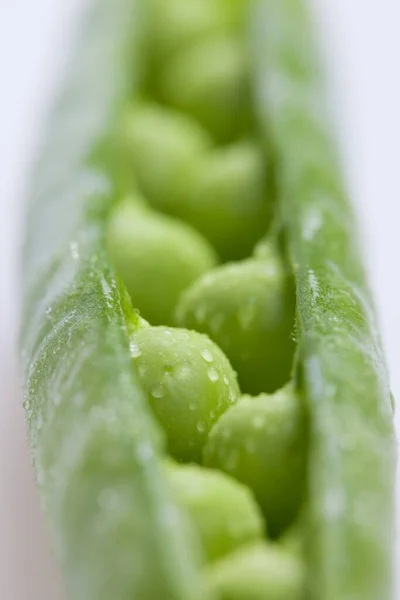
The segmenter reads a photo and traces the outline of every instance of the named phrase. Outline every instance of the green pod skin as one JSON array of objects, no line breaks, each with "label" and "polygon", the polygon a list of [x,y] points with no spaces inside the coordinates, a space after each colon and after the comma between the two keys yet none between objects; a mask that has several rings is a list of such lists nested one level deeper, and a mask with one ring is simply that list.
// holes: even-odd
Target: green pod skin
[{"label": "green pod skin", "polygon": [[223,473],[195,465],[180,466],[167,464],[167,477],[180,505],[185,508],[200,537],[203,550],[208,561],[214,561],[244,545],[262,539],[265,532],[265,526],[261,512],[250,490]]},{"label": "green pod skin", "polygon": [[143,388],[147,393],[153,412],[166,434],[168,451],[177,460],[185,462],[200,460],[202,450],[210,428],[227,408],[239,399],[239,390],[236,375],[224,353],[207,337],[196,332],[173,328],[161,327],[148,327],[138,330],[132,338],[131,349],[135,369]]},{"label": "green pod skin", "polygon": [[163,474],[159,458],[164,449],[160,432],[132,367],[129,351],[129,329],[139,327],[128,297],[116,279],[105,250],[106,219],[115,197],[115,182],[110,174],[109,143],[121,109],[132,93],[132,79],[142,58],[136,52],[140,35],[140,0],[102,0],[88,3],[66,74],[66,79],[52,110],[39,161],[34,172],[27,210],[23,274],[23,311],[21,339],[22,376],[24,385],[24,406],[37,486],[51,535],[55,555],[61,568],[67,597],[71,600],[131,600],[138,597],[142,600],[204,600],[196,545]]},{"label": "green pod skin", "polygon": [[214,269],[195,282],[181,297],[176,313],[176,320],[179,325],[208,334],[221,348],[227,355],[238,374],[242,391],[253,394],[275,391],[289,380],[295,345],[292,337],[295,297],[290,277],[286,274],[279,258],[271,248],[269,258],[257,259],[252,258],[241,262],[228,264]]},{"label": "green pod skin", "polygon": [[190,284],[216,264],[217,258],[212,248],[202,236],[188,225],[172,218],[144,208],[129,199],[117,206],[110,220],[108,232],[108,247],[111,260],[122,278],[131,297],[134,307],[139,310],[144,318],[155,325],[173,325],[174,313],[179,296]]},{"label": "green pod skin", "polygon": [[205,466],[222,470],[251,488],[266,517],[269,531],[273,537],[280,536],[295,519],[303,499],[306,481],[307,457],[307,430],[305,409],[300,399],[294,391],[291,384],[272,395],[261,394],[257,397],[244,396],[238,403],[223,415],[211,430],[203,454],[203,462]]},{"label": "green pod skin", "polygon": [[189,114],[195,119],[219,142],[228,142],[241,135],[249,129],[251,122],[249,73],[246,50],[242,42],[234,37],[217,36],[213,39],[208,39],[197,44],[171,59],[164,68],[160,82],[160,92],[164,101]]},{"label": "green pod skin", "polygon": [[304,0],[260,0],[254,4],[253,26],[250,37],[253,47],[253,57],[256,107],[259,125],[278,165],[277,184],[282,224],[286,232],[288,255],[293,266],[296,284],[299,357],[304,395],[308,403],[311,422],[308,505],[310,527],[307,543],[310,597],[320,600],[390,600],[393,596],[393,539],[395,528],[395,502],[396,444],[387,371],[373,301],[360,255],[356,220],[343,181],[340,162],[331,129],[330,113],[312,20]]},{"label": "green pod skin", "polygon": [[305,571],[303,563],[298,559],[277,545],[270,545],[266,543],[259,543],[241,549],[210,566],[206,571],[206,576],[208,587],[216,596],[220,600],[304,600],[304,589]]},{"label": "green pod skin", "polygon": [[172,212],[182,197],[186,198],[192,187],[190,176],[194,166],[206,155],[212,146],[212,141],[208,134],[190,117],[170,109],[151,103],[146,103],[135,107],[126,114],[122,135],[123,145],[130,160],[132,172],[140,190],[153,207],[163,211]]},{"label": "green pod skin", "polygon": [[254,246],[269,228],[273,206],[268,177],[268,166],[261,150],[256,143],[247,141],[212,151],[196,165],[191,179],[193,183],[186,202],[181,202],[177,209],[178,215],[194,226],[213,244],[222,260],[238,260],[250,255]]}]

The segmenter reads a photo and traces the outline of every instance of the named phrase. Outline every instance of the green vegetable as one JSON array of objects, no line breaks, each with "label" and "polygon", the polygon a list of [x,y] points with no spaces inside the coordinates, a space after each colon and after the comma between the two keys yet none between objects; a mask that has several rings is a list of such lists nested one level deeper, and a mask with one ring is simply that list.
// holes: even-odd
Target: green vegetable
[{"label": "green vegetable", "polygon": [[220,349],[207,337],[198,333],[181,329],[161,327],[140,328],[135,334],[131,344],[131,351],[140,382],[147,393],[154,413],[166,433],[169,452],[175,457],[183,461],[199,460],[201,451],[211,427],[228,406],[236,402],[239,396],[239,390],[235,374],[228,360]]},{"label": "green vegetable", "polygon": [[303,499],[307,462],[307,437],[306,416],[303,404],[290,385],[270,396],[263,394],[257,397],[244,396],[237,405],[229,409],[212,428],[203,452],[203,459],[206,466],[223,470],[252,489],[266,517],[268,528],[273,536],[278,536],[293,522]]},{"label": "green vegetable", "polygon": [[153,324],[172,324],[174,311],[180,294],[194,281],[216,263],[216,256],[212,249],[196,230],[192,230],[189,226],[170,217],[159,214],[136,205],[129,200],[118,205],[111,219],[108,234],[108,246],[111,258],[118,272],[123,279],[130,295],[134,306],[141,311],[141,314]]},{"label": "green vegetable", "polygon": [[305,574],[302,562],[277,546],[260,543],[239,550],[209,567],[207,571],[207,579],[209,587],[217,596],[221,600],[303,600],[303,594]]},{"label": "green vegetable", "polygon": [[395,444],[389,387],[374,310],[364,271],[360,261],[355,221],[345,192],[329,127],[329,120],[314,37],[305,6],[300,0],[261,0],[257,4],[252,33],[257,86],[257,107],[266,138],[279,166],[277,175],[283,225],[287,231],[288,249],[295,272],[298,308],[299,372],[309,406],[311,425],[309,508],[312,534],[307,543],[310,555],[309,573],[312,598],[338,600],[350,597],[354,600],[387,600],[392,597],[392,542],[394,527],[394,504]]},{"label": "green vegetable", "polygon": [[175,111],[155,104],[148,103],[137,106],[127,113],[124,123],[124,135],[126,151],[131,160],[131,169],[136,178],[139,188],[149,202],[156,208],[170,212],[182,201],[185,201],[192,186],[192,181],[190,175],[194,167],[208,151],[211,147],[212,143],[206,132],[191,118]]},{"label": "green vegetable", "polygon": [[187,509],[198,531],[208,560],[212,561],[231,552],[239,547],[262,538],[265,528],[259,509],[249,490],[222,473],[193,465],[168,467],[168,477],[180,503]]},{"label": "green vegetable", "polygon": [[209,153],[199,162],[192,175],[192,187],[185,202],[177,202],[175,213],[198,229],[214,246],[223,260],[244,258],[251,253],[255,244],[266,232],[269,227],[272,211],[268,167],[261,151],[255,143],[247,141],[219,149]]},{"label": "green vegetable", "polygon": [[[330,135],[311,29],[301,0],[135,0],[90,0],[91,8],[67,76],[66,85],[51,114],[48,134],[32,185],[24,261],[24,311],[22,333],[24,405],[37,481],[70,600],[301,600],[306,592],[314,600],[389,600],[391,588],[391,536],[393,529],[394,442],[391,402],[373,308],[355,241],[353,218],[342,185]],[[260,133],[273,169],[268,170],[258,146]],[[223,260],[245,257],[242,261],[215,268],[217,250]],[[270,546],[262,537],[266,530],[280,542]],[[179,462],[203,462],[203,466],[174,464],[167,451]],[[271,183],[278,200],[271,216]],[[126,289],[114,274],[111,262],[125,281]],[[307,560],[307,585],[302,557],[304,547]],[[238,377],[244,392],[260,395],[241,397]],[[243,37],[250,16],[250,39]]]},{"label": "green vegetable", "polygon": [[[229,31],[238,19],[238,8],[233,6],[238,2],[229,0],[149,0],[150,15],[149,16],[150,30],[149,49],[161,65],[168,56],[177,52],[184,52],[196,42],[224,31]],[[240,0],[239,5],[244,3]]]},{"label": "green vegetable", "polygon": [[208,39],[197,44],[174,57],[164,68],[160,85],[162,98],[175,107],[185,111],[197,120],[219,141],[226,142],[245,132],[250,124],[250,103],[247,56],[244,45],[235,37],[217,36],[213,39]]},{"label": "green vegetable", "polygon": [[294,325],[294,294],[291,282],[275,252],[270,248],[269,256],[261,260],[253,258],[219,267],[207,273],[193,284],[182,296],[177,309],[177,322],[182,326],[208,334],[224,351],[238,373],[240,385],[243,391],[254,394],[273,391],[285,384],[289,380],[293,357],[294,347],[292,332]]}]

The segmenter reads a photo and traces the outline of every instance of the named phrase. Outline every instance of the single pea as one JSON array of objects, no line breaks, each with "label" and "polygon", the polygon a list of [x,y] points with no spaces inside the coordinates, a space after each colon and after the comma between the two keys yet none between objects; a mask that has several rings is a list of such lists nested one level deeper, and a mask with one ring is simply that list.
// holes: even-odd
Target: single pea
[{"label": "single pea", "polygon": [[246,544],[263,538],[265,527],[261,512],[250,490],[225,474],[220,472],[195,465],[168,467],[167,475],[173,490],[182,506],[186,508],[199,534],[206,557],[210,562]]},{"label": "single pea", "polygon": [[180,216],[199,230],[214,246],[223,260],[237,260],[250,255],[255,244],[268,230],[272,214],[272,202],[268,195],[267,169],[266,161],[259,147],[253,142],[241,142],[225,148],[214,150],[198,163],[192,178],[193,182],[192,189],[185,202],[180,202]]},{"label": "single pea", "polygon": [[172,58],[165,66],[160,83],[161,94],[165,101],[175,107],[186,112],[192,116],[220,142],[230,141],[248,129],[251,119],[251,110],[249,76],[246,51],[241,41],[233,37],[220,36],[199,43],[184,52]]},{"label": "single pea", "polygon": [[295,317],[295,295],[291,279],[285,271],[279,257],[272,250],[269,259],[266,255],[262,260],[253,258],[239,262],[220,266],[205,274],[183,293],[177,308],[176,319],[179,325],[208,334],[222,349],[227,355],[238,374],[241,387],[244,392],[255,394],[263,392],[271,392],[279,388],[289,380],[295,346],[292,335]]},{"label": "single pea", "polygon": [[232,554],[209,566],[206,570],[206,580],[211,593],[215,593],[219,600],[303,600],[305,591],[305,570],[304,565],[300,560],[277,545],[264,542],[259,542],[255,544],[238,550]]},{"label": "single pea", "polygon": [[[150,0],[149,4],[151,21],[150,38],[152,48],[158,62],[162,64],[167,57],[174,53],[184,51],[194,43],[215,34],[228,31],[235,27],[240,19],[241,15],[237,8],[232,6],[232,0]],[[236,0],[233,4],[237,4]]]},{"label": "single pea", "polygon": [[211,246],[199,233],[186,224],[167,216],[159,214],[127,201],[118,205],[110,220],[108,234],[108,246],[111,259],[124,282],[131,297],[133,305],[152,324],[172,324],[174,311],[181,292],[200,276],[216,263],[216,256]]},{"label": "single pea", "polygon": [[266,517],[270,533],[275,538],[286,530],[297,516],[304,494],[306,478],[307,454],[307,432],[306,413],[303,403],[294,391],[291,384],[272,395],[261,394],[257,397],[244,396],[235,407],[230,408],[219,420],[211,430],[202,456],[205,466],[220,469],[229,474],[252,489]]},{"label": "single pea", "polygon": [[227,408],[236,402],[239,396],[239,390],[236,375],[225,355],[208,337],[192,331],[163,327],[147,327],[139,330],[133,338],[131,347],[134,364],[143,387],[147,393],[154,413],[166,434],[168,451],[172,456],[181,461],[198,461],[210,428]]},{"label": "single pea", "polygon": [[205,131],[191,118],[174,110],[148,103],[133,109],[126,118],[124,128],[126,152],[130,156],[132,170],[142,193],[155,208],[169,212],[173,212],[182,197],[186,198],[192,187],[190,176],[194,165],[208,152],[212,145],[211,139]]}]

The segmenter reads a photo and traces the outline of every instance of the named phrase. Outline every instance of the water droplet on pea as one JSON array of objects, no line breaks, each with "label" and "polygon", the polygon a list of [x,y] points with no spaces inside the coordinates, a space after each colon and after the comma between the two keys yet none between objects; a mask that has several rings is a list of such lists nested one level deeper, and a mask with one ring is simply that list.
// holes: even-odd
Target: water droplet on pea
[{"label": "water droplet on pea", "polygon": [[158,398],[159,399],[164,397],[165,391],[164,386],[161,384],[159,384],[152,389],[151,393],[154,398]]},{"label": "water droplet on pea", "polygon": [[164,371],[165,375],[172,375],[173,371],[173,366],[168,364],[164,366]]},{"label": "water droplet on pea", "polygon": [[208,378],[213,382],[217,382],[219,379],[219,374],[216,368],[214,367],[210,367],[208,370]]},{"label": "water droplet on pea", "polygon": [[201,352],[201,355],[206,362],[211,363],[214,361],[214,357],[212,353],[207,349],[206,349]]},{"label": "water droplet on pea", "polygon": [[199,421],[197,425],[197,430],[201,433],[205,432],[206,428],[206,424],[205,421]]},{"label": "water droplet on pea", "polygon": [[130,350],[130,353],[132,358],[137,358],[141,356],[141,351],[139,347],[136,343],[132,342],[131,341],[129,346]]}]

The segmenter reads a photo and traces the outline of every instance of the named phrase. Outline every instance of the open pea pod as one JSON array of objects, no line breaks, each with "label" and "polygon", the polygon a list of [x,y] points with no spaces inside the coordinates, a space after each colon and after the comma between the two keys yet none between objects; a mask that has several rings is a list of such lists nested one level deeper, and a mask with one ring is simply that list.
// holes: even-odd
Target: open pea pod
[{"label": "open pea pod", "polygon": [[[224,598],[263,598],[277,575],[277,595],[288,578],[287,600],[297,600],[302,574],[298,561],[265,543],[223,557],[222,562],[203,569],[199,537],[175,501],[163,460],[168,441],[150,411],[147,394],[131,364],[144,326],[109,262],[106,230],[111,207],[128,183],[126,164],[115,142],[126,102],[139,94],[147,37],[147,0],[90,0],[63,88],[50,117],[47,136],[32,184],[24,258],[24,311],[21,337],[26,419],[40,496],[53,534],[54,545],[70,600],[189,600],[213,598],[212,587],[203,581],[207,569]],[[326,118],[321,81],[305,9],[299,0],[260,0],[256,2],[221,0],[229,26],[235,26],[244,6],[249,20],[258,128],[264,132],[276,166],[279,217],[296,280],[299,380],[308,401],[311,425],[307,523],[310,595],[321,600],[384,600],[390,598],[394,462],[394,442],[389,390],[374,313],[354,237],[354,219],[344,193]],[[197,102],[197,89],[192,80],[189,100],[173,88],[172,101],[208,125],[212,134],[226,115],[209,115],[212,98],[206,97],[207,112]],[[244,498],[238,505],[255,511],[252,539],[258,539],[263,526],[250,491],[217,477],[214,483]],[[216,3],[208,2],[208,17],[192,35],[213,30],[220,17]],[[208,386],[221,381],[206,340],[203,369],[209,374]],[[219,554],[233,542],[228,526],[225,542],[215,546],[211,530],[208,554]],[[231,119],[222,123],[230,135],[241,135],[248,122],[246,109],[238,134]],[[162,48],[170,53],[178,41],[165,27]],[[191,480],[214,477],[194,470]],[[196,10],[203,10],[206,3],[196,1]],[[190,27],[181,30],[185,42]],[[159,21],[168,23],[168,10]],[[199,72],[208,81],[207,68]],[[158,386],[156,400],[164,398]],[[232,71],[235,80],[240,60]]]},{"label": "open pea pod", "polygon": [[392,586],[392,547],[394,504],[393,488],[395,448],[390,390],[373,306],[357,244],[357,230],[351,206],[343,186],[339,163],[330,129],[329,105],[324,96],[324,86],[314,34],[305,2],[298,0],[260,0],[256,4],[251,37],[255,67],[256,101],[260,124],[275,156],[282,222],[296,279],[299,360],[311,417],[311,444],[309,464],[309,507],[310,589],[312,597],[326,600],[391,598]]}]

